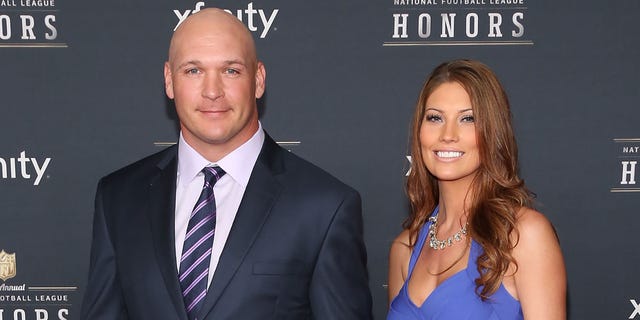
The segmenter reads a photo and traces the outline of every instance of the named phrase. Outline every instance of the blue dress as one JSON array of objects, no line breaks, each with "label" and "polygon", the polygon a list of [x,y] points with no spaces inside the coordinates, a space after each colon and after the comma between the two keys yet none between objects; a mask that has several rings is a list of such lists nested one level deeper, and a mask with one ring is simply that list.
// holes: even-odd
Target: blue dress
[{"label": "blue dress", "polygon": [[386,320],[409,320],[413,319],[420,320],[522,320],[523,316],[520,303],[511,296],[501,284],[498,290],[487,300],[483,302],[476,293],[474,280],[480,276],[476,265],[477,258],[483,251],[482,247],[472,239],[467,268],[453,275],[438,285],[420,307],[416,305],[409,299],[407,285],[419,255],[426,241],[430,220],[421,229],[418,236],[418,240],[411,255],[407,279],[398,294],[393,300]]}]

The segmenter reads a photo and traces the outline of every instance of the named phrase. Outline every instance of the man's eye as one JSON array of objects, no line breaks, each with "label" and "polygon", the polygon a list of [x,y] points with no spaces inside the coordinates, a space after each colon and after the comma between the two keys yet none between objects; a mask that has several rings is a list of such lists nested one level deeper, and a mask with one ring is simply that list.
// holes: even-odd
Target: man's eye
[{"label": "man's eye", "polygon": [[226,74],[235,75],[239,74],[239,71],[235,69],[231,68],[229,68],[225,70],[225,72]]},{"label": "man's eye", "polygon": [[199,72],[200,71],[196,68],[189,68],[191,69],[187,69],[185,73],[190,74],[198,74]]}]

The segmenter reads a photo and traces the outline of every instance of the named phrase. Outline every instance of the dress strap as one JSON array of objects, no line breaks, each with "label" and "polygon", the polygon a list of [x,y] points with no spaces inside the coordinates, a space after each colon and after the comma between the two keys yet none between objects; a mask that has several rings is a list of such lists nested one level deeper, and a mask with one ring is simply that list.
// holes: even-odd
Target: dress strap
[{"label": "dress strap", "polygon": [[[428,232],[429,228],[432,223],[428,218],[425,223],[421,228],[418,234],[418,238],[416,243],[413,248],[409,263],[408,273],[407,278],[410,278],[415,265],[428,236]],[[430,216],[434,216],[438,214],[438,207],[436,207]]]}]

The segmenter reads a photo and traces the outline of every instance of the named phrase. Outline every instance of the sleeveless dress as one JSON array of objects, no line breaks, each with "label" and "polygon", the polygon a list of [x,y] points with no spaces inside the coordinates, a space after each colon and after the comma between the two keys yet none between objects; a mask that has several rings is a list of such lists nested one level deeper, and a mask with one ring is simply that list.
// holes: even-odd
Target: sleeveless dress
[{"label": "sleeveless dress", "polygon": [[[418,236],[418,240],[411,255],[407,279],[398,294],[391,303],[387,320],[514,320],[522,320],[523,316],[520,302],[512,297],[501,284],[498,290],[487,300],[483,302],[476,293],[474,280],[479,277],[476,261],[478,256],[483,252],[482,247],[472,239],[467,268],[456,273],[438,285],[421,306],[415,305],[409,298],[407,286],[418,257],[426,241],[430,220],[421,229]],[[437,214],[437,207],[432,215]]]}]

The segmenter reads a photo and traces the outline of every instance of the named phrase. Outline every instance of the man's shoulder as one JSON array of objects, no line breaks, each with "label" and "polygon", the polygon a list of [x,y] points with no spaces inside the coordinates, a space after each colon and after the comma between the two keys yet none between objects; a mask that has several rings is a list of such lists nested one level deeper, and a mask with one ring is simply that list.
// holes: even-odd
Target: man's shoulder
[{"label": "man's shoulder", "polygon": [[328,189],[343,192],[355,192],[357,191],[335,176],[319,166],[293,153],[282,149],[283,157],[285,165],[285,172],[284,176],[285,182],[296,182],[296,184],[306,189],[312,189],[316,188],[321,189]]},{"label": "man's shoulder", "polygon": [[167,148],[136,161],[112,172],[104,177],[103,177],[102,181],[118,181],[123,180],[132,181],[156,174],[161,170],[168,168],[170,165],[175,164],[175,160],[177,159],[177,146],[172,146]]}]

